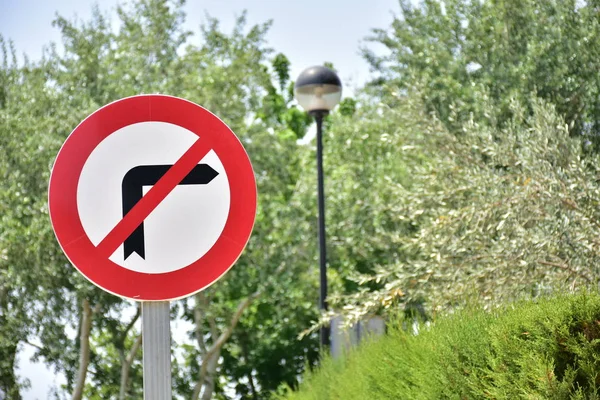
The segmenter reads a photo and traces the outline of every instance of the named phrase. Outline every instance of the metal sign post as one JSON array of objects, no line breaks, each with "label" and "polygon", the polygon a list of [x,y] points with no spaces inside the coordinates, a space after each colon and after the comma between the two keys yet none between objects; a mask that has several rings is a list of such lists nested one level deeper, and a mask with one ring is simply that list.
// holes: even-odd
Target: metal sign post
[{"label": "metal sign post", "polygon": [[172,400],[171,376],[170,311],[170,302],[166,301],[159,302],[142,302],[143,367],[143,382],[144,400]]}]

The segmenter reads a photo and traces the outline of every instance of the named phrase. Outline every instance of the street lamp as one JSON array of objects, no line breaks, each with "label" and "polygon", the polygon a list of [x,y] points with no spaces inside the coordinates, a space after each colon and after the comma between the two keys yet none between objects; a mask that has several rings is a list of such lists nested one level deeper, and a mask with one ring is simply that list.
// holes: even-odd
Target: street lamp
[{"label": "street lamp", "polygon": [[[341,98],[342,86],[340,79],[335,72],[325,66],[313,66],[304,70],[297,79],[295,85],[295,96],[297,101],[309,114],[315,118],[317,126],[317,161],[318,183],[318,231],[320,262],[320,309],[325,312],[328,308],[326,299],[327,295],[326,250],[325,223],[324,184],[322,153],[322,125],[323,119],[339,102]],[[321,326],[321,346],[329,346],[329,326]]]}]

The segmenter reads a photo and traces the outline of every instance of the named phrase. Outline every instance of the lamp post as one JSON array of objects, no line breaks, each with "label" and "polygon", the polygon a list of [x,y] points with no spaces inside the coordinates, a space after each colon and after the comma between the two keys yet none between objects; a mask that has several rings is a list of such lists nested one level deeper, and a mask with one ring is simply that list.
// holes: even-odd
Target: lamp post
[{"label": "lamp post", "polygon": [[[326,250],[324,189],[322,130],[323,118],[338,104],[341,98],[342,87],[340,79],[335,72],[325,66],[313,66],[304,70],[297,79],[295,85],[295,96],[297,101],[310,115],[314,117],[317,125],[317,163],[318,185],[318,231],[320,263],[320,310],[327,311],[327,291]],[[321,345],[326,347],[330,345],[329,326],[322,326],[320,333]]]}]

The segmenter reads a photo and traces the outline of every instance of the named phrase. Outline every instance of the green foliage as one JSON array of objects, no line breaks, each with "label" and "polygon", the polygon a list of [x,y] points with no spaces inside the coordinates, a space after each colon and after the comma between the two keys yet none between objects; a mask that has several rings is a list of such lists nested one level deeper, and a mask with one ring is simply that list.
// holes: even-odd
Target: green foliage
[{"label": "green foliage", "polygon": [[284,54],[280,53],[272,59],[272,67],[278,86],[267,84],[267,93],[263,99],[263,108],[257,115],[259,119],[268,124],[272,124],[282,126],[282,129],[278,131],[278,135],[281,139],[288,140],[302,139],[306,133],[308,127],[312,120],[308,114],[300,110],[294,105],[290,105],[294,99],[293,88],[294,84],[290,79],[290,62]]},{"label": "green foliage", "polygon": [[[595,135],[600,107],[597,82],[598,24],[594,2],[425,0],[418,8],[405,0],[390,32],[376,30],[376,39],[390,50],[389,58],[366,54],[382,78],[357,100],[345,99],[324,125],[328,259],[333,309],[356,319],[369,313],[424,306],[429,313],[455,309],[473,299],[492,306],[505,301],[596,284],[600,275],[598,253],[600,233],[598,159],[573,134]],[[141,93],[165,93],[193,100],[220,116],[242,140],[253,162],[259,194],[256,228],[245,252],[225,278],[197,297],[176,303],[173,316],[194,323],[189,342],[175,345],[179,363],[174,364],[175,394],[189,399],[199,375],[203,352],[228,326],[237,307],[259,290],[267,290],[249,306],[220,353],[213,397],[265,398],[282,383],[293,386],[304,367],[316,364],[318,346],[314,332],[298,340],[296,335],[317,320],[316,169],[312,145],[299,145],[312,120],[294,105],[289,59],[270,50],[264,40],[271,23],[248,26],[242,13],[231,32],[223,32],[215,19],[208,18],[197,44],[183,27],[182,1],[141,0],[117,7],[118,25],[97,9],[89,21],[72,21],[58,16],[54,24],[62,34],[64,53],[51,45],[41,61],[17,65],[10,43],[0,42],[0,389],[17,397],[20,383],[13,366],[19,342],[33,341],[40,346],[38,357],[66,376],[68,392],[76,380],[82,300],[98,308],[93,323],[87,397],[117,397],[121,363],[137,337],[137,327],[128,328],[132,305],[96,289],[71,268],[59,249],[48,223],[46,196],[50,165],[65,137],[86,115],[112,100]],[[139,399],[140,358],[134,353],[127,396]],[[553,375],[566,385],[588,379],[566,367]],[[477,313],[471,336],[460,339],[481,344],[487,337],[475,333],[487,319]],[[398,387],[415,387],[427,377],[415,374],[408,383],[399,377],[410,376],[408,369],[394,378]],[[376,384],[355,378],[344,383],[358,393]],[[412,355],[415,364],[427,365],[431,353],[422,342],[422,350]],[[456,383],[469,378],[463,374],[449,357],[446,364]],[[584,359],[592,367],[595,359],[562,354],[564,365]],[[382,376],[399,373],[382,365],[376,371]],[[398,333],[401,343],[419,342]],[[402,365],[402,358],[385,359]]]},{"label": "green foliage", "polygon": [[353,116],[356,111],[357,106],[357,102],[354,98],[347,97],[342,100],[339,105],[339,113],[344,116]]},{"label": "green foliage", "polygon": [[600,396],[598,385],[600,330],[600,296],[595,292],[583,292],[576,295],[545,298],[534,302],[521,303],[488,311],[473,309],[463,311],[449,317],[441,317],[430,324],[422,324],[418,335],[408,332],[402,318],[391,325],[386,336],[363,345],[343,359],[336,360],[326,359],[320,368],[307,376],[298,392],[290,392],[281,398],[293,400],[360,399],[464,399],[592,399]]},{"label": "green foliage", "polygon": [[[73,310],[68,291],[83,282],[73,270],[64,268],[68,263],[55,243],[54,235],[48,222],[47,189],[51,161],[61,142],[60,131],[66,129],[71,118],[66,110],[59,110],[51,106],[56,97],[56,90],[44,86],[46,78],[44,69],[29,64],[19,67],[14,60],[14,50],[7,50],[4,40],[0,39],[3,51],[1,55],[0,82],[3,101],[0,109],[0,328],[0,390],[18,399],[19,386],[14,375],[14,361],[20,341],[26,341],[36,335],[43,337],[64,335],[63,324],[73,322],[71,318]],[[47,352],[55,355],[61,352]]]},{"label": "green foliage", "polygon": [[[600,88],[597,74],[600,49],[600,27],[597,17],[597,2],[593,0],[586,1],[510,0],[493,1],[449,0],[422,0],[418,6],[412,1],[400,0],[401,12],[388,30],[375,29],[373,40],[383,45],[389,50],[385,56],[379,56],[366,48],[364,54],[381,76],[373,82],[374,89],[390,100],[388,94],[403,94],[412,87],[419,87],[425,106],[457,134],[461,125],[474,114],[477,121],[502,126],[512,115],[510,103],[514,97],[525,104],[533,94],[553,104],[569,126],[572,134],[585,134],[592,141],[597,141],[600,104]],[[479,106],[482,97],[490,98],[498,112],[491,116]]]},{"label": "green foliage", "polygon": [[[335,117],[326,135],[325,155],[329,250],[333,292],[330,300],[336,313],[342,311],[352,318],[415,301],[425,301],[428,311],[453,309],[473,297],[489,305],[579,286],[593,285],[599,279],[597,238],[600,233],[596,206],[600,201],[600,189],[597,182],[597,156],[585,154],[579,141],[570,137],[565,123],[551,106],[538,99],[529,99],[527,107],[516,101],[511,102],[511,119],[500,129],[471,120],[462,125],[460,138],[453,134],[433,116],[425,113],[418,95],[407,96],[391,109],[384,105],[361,107],[353,117]],[[308,204],[315,177],[301,176],[293,203]],[[482,99],[480,106],[492,116],[495,109],[492,102]]]},{"label": "green foliage", "polygon": [[[47,186],[51,164],[66,136],[85,116],[108,102],[139,93],[163,93],[183,97],[203,105],[224,120],[246,145],[255,170],[260,197],[255,231],[246,251],[226,278],[206,292],[212,302],[206,306],[206,314],[214,317],[218,333],[225,329],[238,304],[268,281],[280,281],[278,288],[255,302],[229,342],[222,348],[216,394],[225,399],[224,386],[235,387],[240,395],[268,390],[284,382],[294,385],[305,364],[314,364],[318,347],[315,335],[296,341],[298,333],[317,318],[314,303],[305,296],[316,292],[316,281],[307,278],[296,264],[273,277],[273,272],[288,260],[294,249],[280,245],[292,232],[287,204],[299,175],[298,160],[302,151],[295,139],[303,136],[310,121],[306,115],[290,105],[284,88],[289,84],[289,61],[281,54],[273,59],[264,39],[270,23],[247,27],[245,13],[240,16],[231,32],[222,32],[216,19],[209,18],[200,30],[200,44],[190,42],[190,33],[183,29],[182,1],[140,0],[117,7],[118,26],[111,26],[111,18],[96,8],[90,21],[73,21],[58,16],[54,23],[62,35],[64,52],[51,45],[41,61],[18,66],[10,46],[3,41],[0,62],[0,299],[0,390],[19,396],[19,378],[15,376],[14,362],[19,344],[29,340],[40,346],[36,357],[67,377],[66,392],[72,390],[77,378],[81,305],[83,298],[98,309],[92,324],[90,364],[86,390],[86,397],[117,398],[120,386],[121,365],[137,336],[137,328],[126,331],[133,306],[90,285],[64,258],[52,233],[47,210]],[[196,380],[200,355],[196,345],[182,344],[186,362],[176,366],[176,393],[187,397]],[[135,353],[127,393],[130,398],[140,398],[140,355]],[[192,319],[185,301],[177,305],[177,317]],[[209,337],[210,326],[202,325],[197,330]]]},{"label": "green foliage", "polygon": [[291,63],[284,54],[280,53],[274,57],[273,62],[273,67],[275,71],[277,77],[277,81],[279,84],[279,88],[282,93],[285,91],[286,85],[289,81],[290,77],[290,73],[289,71]]}]

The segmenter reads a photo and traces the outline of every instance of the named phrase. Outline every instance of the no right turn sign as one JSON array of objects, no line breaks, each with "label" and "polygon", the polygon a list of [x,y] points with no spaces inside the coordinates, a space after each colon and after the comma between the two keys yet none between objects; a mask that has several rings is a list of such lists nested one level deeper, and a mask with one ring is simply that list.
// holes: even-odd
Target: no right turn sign
[{"label": "no right turn sign", "polygon": [[250,161],[239,140],[223,122],[202,107],[182,99],[161,95],[142,95],[116,101],[96,111],[83,121],[66,140],[57,157],[51,176],[49,194],[50,216],[58,240],[68,258],[93,283],[114,294],[138,300],[171,300],[193,294],[211,284],[226,272],[239,257],[249,238],[254,223],[256,208],[256,186]]}]

